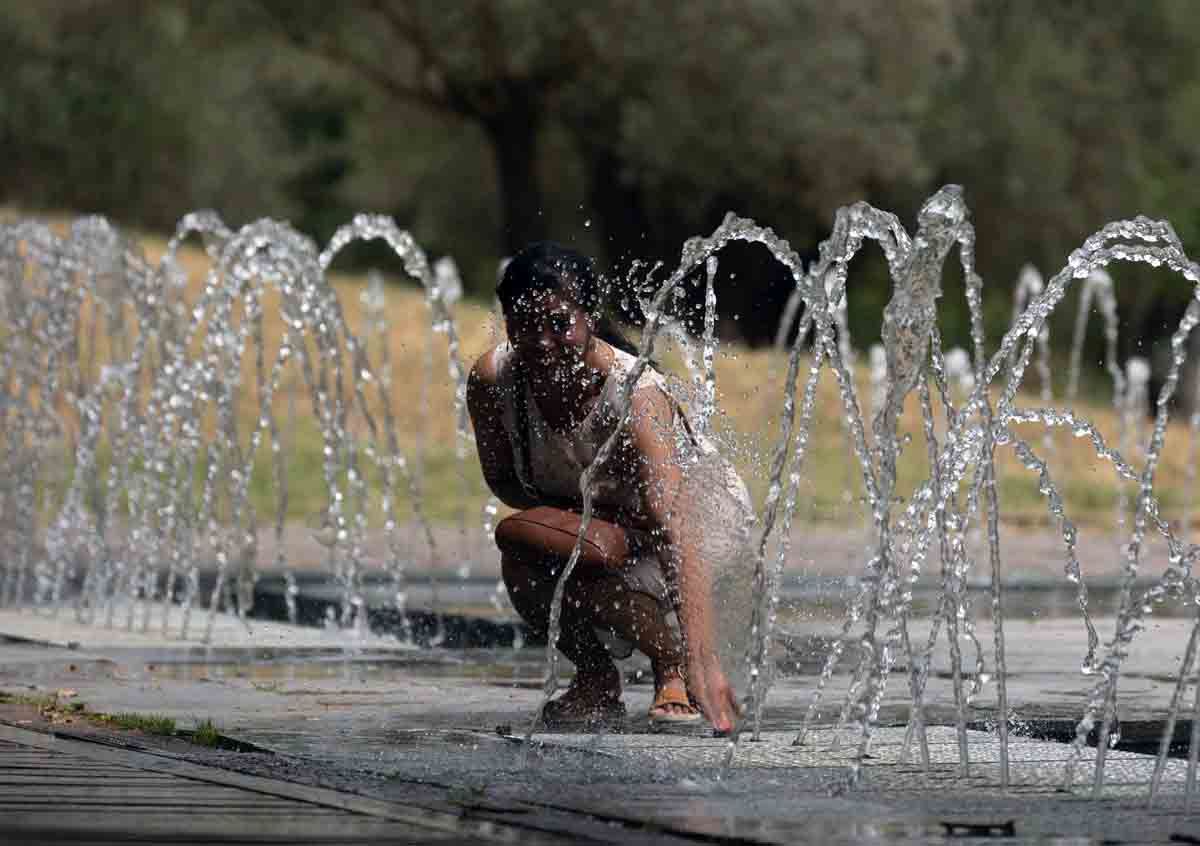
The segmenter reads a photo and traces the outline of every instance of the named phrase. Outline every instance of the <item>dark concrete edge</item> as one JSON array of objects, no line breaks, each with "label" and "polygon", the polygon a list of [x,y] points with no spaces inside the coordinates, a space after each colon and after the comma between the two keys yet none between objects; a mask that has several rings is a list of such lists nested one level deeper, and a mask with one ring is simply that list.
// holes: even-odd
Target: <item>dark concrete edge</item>
[{"label": "dark concrete edge", "polygon": [[78,641],[50,641],[26,637],[8,632],[0,632],[0,644],[5,644],[52,649],[61,649],[75,651],[82,649]]}]

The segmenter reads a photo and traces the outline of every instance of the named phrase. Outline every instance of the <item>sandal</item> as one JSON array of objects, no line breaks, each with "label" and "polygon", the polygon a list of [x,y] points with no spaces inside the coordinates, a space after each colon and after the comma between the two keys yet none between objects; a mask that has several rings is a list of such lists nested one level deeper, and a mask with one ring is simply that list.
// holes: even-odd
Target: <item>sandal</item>
[{"label": "sandal", "polygon": [[[686,692],[680,690],[678,685],[668,684],[656,691],[655,698],[648,712],[648,718],[651,728],[660,730],[679,727],[692,726],[704,719],[701,711]],[[666,709],[670,706],[680,706],[687,709],[684,713]]]}]

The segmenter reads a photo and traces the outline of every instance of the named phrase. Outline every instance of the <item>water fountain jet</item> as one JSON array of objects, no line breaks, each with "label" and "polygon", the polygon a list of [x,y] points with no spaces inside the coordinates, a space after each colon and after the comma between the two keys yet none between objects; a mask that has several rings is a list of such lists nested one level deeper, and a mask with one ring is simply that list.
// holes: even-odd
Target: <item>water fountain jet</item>
[{"label": "water fountain jet", "polygon": [[[619,394],[625,414],[634,384],[670,319],[669,300],[685,279],[702,273],[706,285],[703,329],[692,384],[707,426],[717,406],[715,261],[730,241],[762,243],[787,269],[795,283],[778,336],[795,331],[764,497],[754,528],[753,601],[740,625],[746,640],[738,656],[752,733],[758,737],[775,676],[771,654],[779,628],[780,594],[823,372],[830,369],[838,384],[846,445],[858,464],[873,534],[857,589],[815,681],[797,743],[809,743],[822,699],[851,637],[859,653],[841,702],[837,739],[851,741],[847,788],[860,777],[893,668],[904,662],[910,708],[906,741],[929,767],[926,698],[935,647],[944,629],[950,653],[959,769],[970,771],[966,709],[989,675],[996,685],[1001,789],[1010,785],[1002,559],[996,453],[1008,450],[1031,473],[1062,539],[1065,579],[1075,592],[1088,643],[1082,666],[1092,684],[1064,781],[1069,785],[1089,732],[1099,723],[1102,751],[1114,727],[1115,693],[1129,645],[1157,605],[1171,598],[1198,596],[1192,568],[1198,553],[1168,522],[1154,488],[1169,409],[1200,306],[1195,294],[1172,340],[1172,355],[1148,439],[1117,436],[1115,447],[1073,409],[1051,407],[1047,320],[1076,281],[1082,318],[1097,301],[1105,320],[1106,366],[1122,411],[1141,393],[1116,359],[1116,300],[1103,267],[1117,260],[1167,266],[1195,285],[1200,274],[1168,225],[1142,218],[1110,224],[1093,235],[1043,287],[1024,284],[1011,326],[990,358],[984,351],[981,279],[974,269],[974,237],[960,189],[950,185],[927,200],[911,236],[895,216],[860,203],[838,210],[831,236],[807,268],[785,240],[748,219],[729,216],[710,236],[686,242],[677,267],[650,298],[638,362]],[[460,344],[450,310],[454,273],[432,268],[417,244],[390,219],[364,216],[340,230],[324,251],[287,226],[266,220],[233,231],[209,213],[185,217],[156,267],[100,220],[80,221],[65,238],[29,221],[0,229],[0,361],[3,365],[0,524],[10,554],[0,577],[0,603],[50,615],[69,609],[83,622],[146,630],[157,612],[162,632],[188,633],[193,612],[207,608],[206,635],[221,607],[240,613],[245,626],[260,558],[251,488],[256,456],[265,448],[277,498],[270,526],[276,538],[275,568],[285,571],[290,618],[301,590],[282,551],[288,500],[288,438],[305,400],[320,431],[326,502],[316,527],[340,595],[332,624],[359,635],[367,625],[364,578],[375,563],[388,575],[394,604],[404,614],[408,558],[397,508],[407,489],[419,532],[433,561],[446,556],[415,486],[414,462],[401,450],[378,285],[366,292],[367,331],[355,335],[327,275],[334,256],[352,239],[382,238],[425,290],[432,325],[445,340],[454,401],[454,454],[460,468],[471,458]],[[1137,484],[1114,638],[1103,646],[1091,618],[1074,527],[1050,468],[1057,455],[1016,433],[1026,426],[1066,430],[1087,441],[1118,479]],[[881,244],[893,283],[866,424],[854,376],[847,321],[849,265],[867,240]],[[936,314],[945,262],[956,252],[966,280],[972,343],[966,360],[944,351]],[[975,528],[986,529],[993,646],[989,673],[966,587],[974,562],[966,537]],[[918,408],[928,476],[903,492],[896,477],[905,440],[901,419],[906,397]],[[922,643],[913,633],[913,592],[934,556],[941,564],[929,634]],[[212,263],[202,291],[189,294],[177,262],[182,243],[199,237]],[[1169,548],[1167,568],[1144,590],[1136,584],[1146,532],[1161,534]],[[559,605],[552,611],[544,697],[557,691]],[[264,340],[262,323],[268,297],[278,297],[285,328],[277,346]],[[380,562],[370,561],[363,544],[369,519],[381,519],[389,550]],[[1077,319],[1065,401],[1076,400],[1084,329]],[[1042,408],[1023,407],[1017,396],[1030,365],[1040,374]],[[246,397],[257,406],[253,425],[239,425],[238,403]],[[580,479],[585,527],[591,516],[591,477]],[[1185,677],[1195,659],[1195,627],[1179,672]],[[1199,742],[1193,741],[1187,791],[1193,792]],[[1178,687],[1167,718],[1173,726],[1185,697]],[[210,563],[215,584],[202,596],[201,574]],[[1103,750],[1092,777],[1095,791],[1103,787]],[[579,557],[578,537],[555,598]],[[497,512],[494,499],[483,510],[484,529]],[[383,496],[372,503],[372,473]],[[1151,791],[1161,786],[1162,757]],[[735,736],[726,760],[740,754]]]}]

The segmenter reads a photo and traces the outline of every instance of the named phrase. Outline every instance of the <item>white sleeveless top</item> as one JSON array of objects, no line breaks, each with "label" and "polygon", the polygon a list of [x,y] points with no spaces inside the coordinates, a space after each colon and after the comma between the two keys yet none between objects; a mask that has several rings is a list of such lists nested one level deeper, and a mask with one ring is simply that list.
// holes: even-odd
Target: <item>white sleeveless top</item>
[{"label": "white sleeveless top", "polygon": [[[636,361],[635,357],[614,347],[612,367],[599,396],[586,416],[572,431],[564,432],[555,429],[546,422],[526,381],[523,398],[518,399],[514,368],[518,364],[510,344],[504,343],[494,349],[492,355],[502,398],[502,420],[512,448],[515,469],[522,486],[550,497],[580,502],[580,476],[591,463],[617,424],[616,407],[620,389]],[[719,479],[707,478],[706,485],[717,481],[729,496],[747,509],[751,509],[749,494],[731,464],[723,458],[714,443],[698,431],[660,373],[647,366],[639,377],[635,391],[656,387],[667,397],[673,408],[676,459],[683,468],[686,482],[691,468],[703,463],[712,471],[719,464]],[[643,510],[636,483],[617,475],[608,468],[601,468],[594,478],[595,499],[597,503],[638,513]],[[528,465],[523,454],[517,403],[522,401],[525,407],[528,429]]]},{"label": "white sleeveless top", "polygon": [[[613,347],[613,363],[599,396],[584,419],[570,432],[555,431],[544,419],[526,381],[523,399],[518,397],[514,370],[519,362],[508,343],[495,347],[493,362],[502,399],[502,421],[511,444],[517,476],[526,488],[544,496],[580,503],[580,475],[591,463],[618,423],[616,407],[620,389],[636,361],[634,356]],[[684,525],[699,552],[716,568],[745,559],[755,518],[748,490],[736,471],[710,438],[698,432],[662,374],[648,367],[640,375],[635,391],[656,388],[662,391],[674,409],[675,460],[684,473],[677,499],[668,505]],[[638,483],[615,468],[601,468],[593,478],[596,503],[636,514],[644,513]],[[524,402],[528,431],[528,463],[523,456],[517,402]]]}]

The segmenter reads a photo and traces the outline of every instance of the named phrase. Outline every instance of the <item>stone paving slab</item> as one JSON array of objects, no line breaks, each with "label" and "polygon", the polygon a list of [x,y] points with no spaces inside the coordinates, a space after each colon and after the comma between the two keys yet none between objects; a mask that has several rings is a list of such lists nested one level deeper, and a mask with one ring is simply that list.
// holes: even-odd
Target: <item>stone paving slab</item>
[{"label": "stone paving slab", "polygon": [[[222,649],[290,652],[321,651],[351,660],[363,654],[438,655],[453,661],[452,652],[419,651],[388,636],[363,635],[281,623],[251,621],[249,630],[236,616],[220,614],[210,645],[202,642],[203,626],[192,626],[188,640],[182,641],[174,634],[164,637],[158,628],[142,631],[81,624],[65,613],[57,617],[0,608],[0,636],[83,650],[178,651],[181,646],[191,647],[195,658],[220,664]],[[1078,618],[1012,619],[1005,623],[1009,703],[1022,717],[1051,707],[1078,714],[1092,682],[1078,671],[1087,647],[1086,631]],[[1147,717],[1164,712],[1174,689],[1174,682],[1192,621],[1174,617],[1150,617],[1146,628],[1131,644],[1121,680],[1122,719]],[[807,678],[819,671],[828,639],[840,630],[838,620],[811,618],[790,623],[777,651],[779,660],[795,664],[797,678]],[[931,703],[951,703],[949,652],[943,636],[935,650],[929,689]],[[337,678],[317,678],[301,672],[293,679],[274,676],[274,684],[299,686],[309,692],[338,684]],[[976,624],[987,672],[994,673],[990,623],[985,619]],[[976,711],[995,706],[996,684],[986,685],[975,701]],[[931,624],[926,620],[913,620],[910,637],[923,643]],[[973,675],[975,655],[968,642],[963,642],[962,666],[965,673]],[[1094,622],[1103,639],[1111,636],[1116,624],[1112,617],[1098,617]],[[850,639],[839,670],[849,670],[853,659],[854,637]],[[903,702],[904,683],[891,685],[888,701]],[[837,709],[837,678],[830,694],[824,698],[828,708]],[[417,689],[423,686],[423,679],[415,676],[411,683]]]},{"label": "stone paving slab", "polygon": [[[730,742],[722,738],[678,737],[667,735],[613,735],[596,739],[578,735],[538,734],[539,741],[620,755],[629,759],[643,759],[684,770],[721,767],[727,759],[734,770],[814,769],[824,772],[848,767],[856,756],[853,738],[827,729],[810,733],[803,746],[794,746],[795,732],[764,731],[756,743],[747,737],[730,756]],[[1000,785],[1000,745],[993,734],[967,731],[968,762],[966,778],[962,773],[956,730],[934,726],[927,731],[931,771],[925,773],[917,761],[915,748],[910,762],[900,764],[905,731],[901,728],[877,727],[863,771],[864,787],[896,786],[936,779],[983,787]],[[1074,756],[1070,745],[1017,736],[1009,740],[1010,783],[1055,793],[1063,791],[1067,762]],[[1124,796],[1132,787],[1148,791],[1155,760],[1147,755],[1109,750],[1105,768],[1106,788]],[[1078,759],[1074,780],[1074,791],[1090,793],[1097,751],[1087,747]],[[1162,789],[1166,793],[1181,793],[1186,775],[1186,761],[1171,758],[1164,769]]]},{"label": "stone paving slab", "polygon": [[[489,801],[479,793],[404,780],[372,779],[360,769],[334,770],[318,762],[259,752],[231,753],[135,732],[117,733],[85,723],[65,725],[33,719],[36,730],[13,725],[13,706],[0,706],[0,806],[24,816],[0,817],[0,842],[107,842],[108,835],[120,842],[272,843],[488,843],[552,844],[582,842],[628,846],[669,846],[695,841],[660,828],[531,803]],[[27,792],[30,778],[60,786],[60,797],[31,804]],[[86,813],[102,816],[99,823],[84,829]],[[87,809],[75,808],[78,799]]]}]

